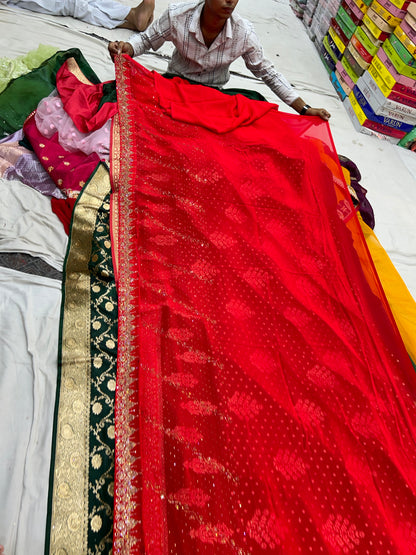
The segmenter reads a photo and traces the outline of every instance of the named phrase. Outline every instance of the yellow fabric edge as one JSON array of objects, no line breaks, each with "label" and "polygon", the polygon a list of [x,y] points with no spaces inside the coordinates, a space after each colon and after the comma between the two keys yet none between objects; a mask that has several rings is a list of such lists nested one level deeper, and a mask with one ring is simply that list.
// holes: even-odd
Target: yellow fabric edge
[{"label": "yellow fabric edge", "polygon": [[358,218],[369,250],[394,318],[401,336],[405,345],[406,349],[412,360],[416,360],[416,303],[406,285],[391,261],[387,253],[382,246],[373,230],[364,222],[360,214],[358,212]]}]

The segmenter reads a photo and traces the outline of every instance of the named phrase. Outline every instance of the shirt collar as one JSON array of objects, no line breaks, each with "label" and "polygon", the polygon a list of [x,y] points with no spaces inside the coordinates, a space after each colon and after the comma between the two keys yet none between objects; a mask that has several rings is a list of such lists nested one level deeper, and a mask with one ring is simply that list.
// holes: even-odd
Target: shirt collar
[{"label": "shirt collar", "polygon": [[[205,44],[200,25],[200,20],[203,7],[205,3],[202,3],[197,6],[192,15],[191,20],[189,26],[189,32],[194,34],[197,40],[203,44]],[[220,44],[233,37],[231,20],[233,16],[231,16],[226,22],[224,27],[219,35],[215,40],[213,44]]]}]

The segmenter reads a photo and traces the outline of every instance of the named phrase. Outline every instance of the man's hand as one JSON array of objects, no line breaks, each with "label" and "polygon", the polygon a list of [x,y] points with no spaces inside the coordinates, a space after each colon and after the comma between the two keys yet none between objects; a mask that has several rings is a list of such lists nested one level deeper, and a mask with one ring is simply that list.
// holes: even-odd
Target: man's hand
[{"label": "man's hand", "polygon": [[322,108],[316,108],[310,107],[301,97],[297,97],[290,105],[299,115],[317,116],[321,117],[323,120],[328,121],[331,116],[329,112]]},{"label": "man's hand", "polygon": [[132,57],[134,53],[132,45],[128,42],[118,41],[113,41],[115,42],[110,42],[108,46],[108,50],[112,60],[114,61],[115,54],[116,55],[121,54],[126,54]]},{"label": "man's hand", "polygon": [[322,118],[323,120],[328,121],[331,116],[331,114],[326,110],[322,108],[312,108],[312,107],[307,109],[304,115],[313,116],[318,116]]}]

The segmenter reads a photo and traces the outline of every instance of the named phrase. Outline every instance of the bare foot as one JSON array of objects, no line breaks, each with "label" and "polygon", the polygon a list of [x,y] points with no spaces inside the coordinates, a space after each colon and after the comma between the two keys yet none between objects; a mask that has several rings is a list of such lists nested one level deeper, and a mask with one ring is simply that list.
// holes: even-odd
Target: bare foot
[{"label": "bare foot", "polygon": [[4,546],[2,545],[0,545],[0,555],[4,555]]},{"label": "bare foot", "polygon": [[154,0],[144,0],[136,7],[131,9],[126,19],[119,27],[126,28],[139,31],[144,31],[150,24],[153,20],[153,16],[155,4]]}]

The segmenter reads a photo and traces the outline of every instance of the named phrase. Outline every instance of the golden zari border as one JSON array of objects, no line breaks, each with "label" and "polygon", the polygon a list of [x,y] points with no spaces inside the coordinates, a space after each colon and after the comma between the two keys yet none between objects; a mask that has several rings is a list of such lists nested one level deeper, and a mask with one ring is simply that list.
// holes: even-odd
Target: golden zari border
[{"label": "golden zari border", "polygon": [[120,133],[120,126],[119,115],[117,112],[113,118],[111,132],[110,168],[110,175],[112,191],[110,202],[111,206],[110,213],[110,229],[112,246],[113,266],[115,274],[116,282],[118,282],[119,270],[119,199],[120,167],[121,154]]},{"label": "golden zari border", "polygon": [[55,457],[54,461],[51,506],[50,541],[50,553],[56,555],[80,555],[88,552],[88,491],[89,447],[90,381],[90,279],[88,265],[91,253],[91,247],[97,214],[105,196],[110,192],[110,181],[108,171],[101,164],[92,178],[83,190],[75,207],[65,268],[64,293],[61,328],[61,379],[59,391],[59,405],[57,411]]},{"label": "golden zari border", "polygon": [[[113,555],[126,555],[141,551],[140,541],[133,532],[138,523],[136,519],[137,503],[136,498],[138,481],[137,458],[134,454],[136,446],[133,442],[135,426],[132,396],[135,383],[135,370],[139,365],[137,349],[132,348],[130,337],[134,324],[134,308],[135,300],[131,284],[137,278],[134,255],[131,248],[131,239],[135,233],[135,218],[131,211],[133,193],[128,185],[134,170],[130,157],[129,149],[134,138],[129,123],[128,68],[122,56],[116,56],[115,63],[117,86],[117,95],[119,107],[118,117],[113,120],[113,127],[111,157],[111,168],[112,184],[118,200],[118,215],[120,223],[116,229],[112,218],[113,232],[112,236],[113,250],[117,259],[116,275],[119,305],[119,325],[117,367],[117,383],[115,413],[116,434],[115,439],[115,487],[114,508]],[[117,242],[119,249],[115,250],[114,235],[117,228],[118,233]]]},{"label": "golden zari border", "polygon": [[[117,229],[117,243],[119,247],[116,251],[113,241],[113,252],[117,261],[116,266],[119,306],[119,337],[117,363],[117,382],[115,416],[116,435],[115,440],[115,457],[116,461],[114,509],[113,549],[114,555],[127,555],[137,547],[137,539],[129,534],[137,523],[133,516],[135,488],[133,484],[135,476],[133,469],[134,464],[128,444],[123,438],[133,437],[133,430],[131,423],[129,397],[132,383],[129,369],[137,366],[138,362],[131,357],[128,332],[131,327],[131,306],[129,294],[128,279],[131,274],[132,261],[129,256],[128,241],[130,228],[133,224],[130,210],[128,185],[132,169],[127,159],[121,159],[127,156],[124,146],[130,142],[130,128],[127,121],[128,101],[126,90],[126,75],[123,69],[123,58],[117,55],[115,62],[119,111],[113,122],[112,131],[111,165],[111,175],[113,190],[112,200],[118,200],[118,218],[123,218],[123,226],[111,219],[113,233]],[[122,132],[124,136],[124,145],[121,140]],[[120,249],[121,245],[126,245],[125,249]],[[124,495],[118,495],[121,490]]]},{"label": "golden zari border", "polygon": [[72,57],[67,59],[66,63],[69,71],[75,75],[80,82],[84,84],[93,85],[93,84],[84,74],[80,68],[75,58]]},{"label": "golden zari border", "polygon": [[111,143],[110,158],[111,176],[112,188],[115,193],[119,190],[120,180],[121,153],[120,132],[120,120],[119,115],[120,114],[116,113],[113,118],[112,122],[111,133]]},{"label": "golden zari border", "polygon": [[[117,282],[119,316],[117,370],[117,383],[115,413],[115,480],[113,550],[113,555],[125,555],[143,552],[145,540],[142,534],[144,529],[152,529],[153,540],[159,554],[164,555],[168,554],[168,532],[166,510],[166,489],[164,481],[163,438],[163,429],[159,424],[163,421],[162,398],[162,380],[159,368],[155,373],[140,372],[140,345],[137,334],[140,299],[140,261],[137,250],[137,220],[136,173],[139,169],[141,152],[137,144],[140,128],[140,121],[134,120],[130,114],[135,101],[130,90],[131,67],[128,59],[120,56],[115,59],[119,111],[113,127],[111,169],[113,189],[117,191],[119,225],[113,227],[112,242],[119,245],[117,255],[118,259]],[[151,465],[141,466],[140,452],[146,452]],[[146,404],[146,419],[138,408]],[[145,391],[152,392],[152,398],[145,401]],[[152,511],[142,511],[142,506],[152,507]],[[155,481],[160,485],[157,489],[151,486]],[[117,228],[118,236],[115,243],[114,236]]]}]

